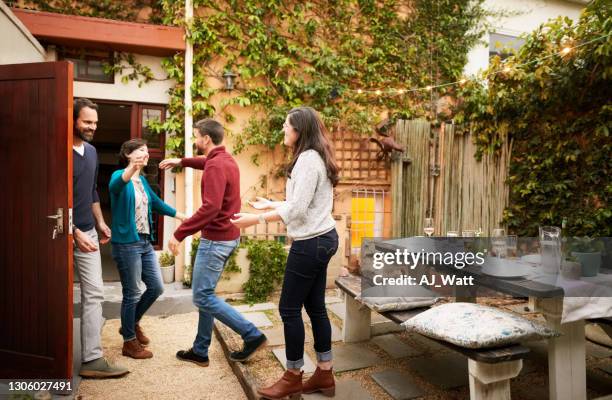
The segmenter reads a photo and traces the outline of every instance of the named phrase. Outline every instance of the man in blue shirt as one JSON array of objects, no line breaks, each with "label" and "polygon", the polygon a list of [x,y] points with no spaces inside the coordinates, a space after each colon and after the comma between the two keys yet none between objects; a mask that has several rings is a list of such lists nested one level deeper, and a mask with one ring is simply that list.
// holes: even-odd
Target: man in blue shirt
[{"label": "man in blue shirt", "polygon": [[[99,245],[108,243],[112,232],[105,222],[101,209],[96,184],[98,168],[97,150],[91,144],[98,123],[97,105],[88,99],[81,98],[74,101],[73,112],[74,125],[73,140],[73,216],[74,260],[80,280],[82,313],[81,314],[81,339],[82,363],[80,375],[84,377],[97,378],[106,378],[122,376],[130,372],[125,368],[111,365],[102,355],[101,332],[103,322],[102,311],[102,304],[104,293],[100,252]],[[98,241],[98,230],[101,237]]]}]

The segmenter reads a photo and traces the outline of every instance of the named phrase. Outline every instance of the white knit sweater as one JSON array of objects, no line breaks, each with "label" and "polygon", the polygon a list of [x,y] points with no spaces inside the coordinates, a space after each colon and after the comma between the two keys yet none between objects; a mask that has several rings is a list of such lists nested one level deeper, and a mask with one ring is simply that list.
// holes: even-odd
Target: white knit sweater
[{"label": "white knit sweater", "polygon": [[303,240],[312,238],[330,231],[335,227],[335,221],[332,216],[333,202],[333,186],[327,175],[325,164],[319,153],[312,149],[302,152],[299,156],[291,173],[291,178],[286,181],[286,201],[276,208],[280,216],[287,227],[287,235],[295,240]]}]

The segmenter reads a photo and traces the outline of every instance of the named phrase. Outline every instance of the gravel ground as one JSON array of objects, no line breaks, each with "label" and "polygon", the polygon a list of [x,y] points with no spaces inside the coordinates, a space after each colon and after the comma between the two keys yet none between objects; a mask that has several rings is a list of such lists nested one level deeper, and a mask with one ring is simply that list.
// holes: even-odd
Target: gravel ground
[{"label": "gravel ground", "polygon": [[105,356],[112,361],[127,367],[132,371],[124,378],[104,380],[83,380],[79,388],[77,399],[110,399],[114,400],[129,399],[203,399],[244,400],[245,395],[236,377],[230,367],[214,334],[209,356],[211,362],[209,367],[205,368],[189,363],[178,361],[175,355],[177,350],[191,348],[197,328],[198,313],[190,313],[166,317],[144,317],[142,321],[143,329],[152,342],[148,347],[155,356],[150,360],[135,360],[121,355],[122,339],[118,332],[120,321],[116,319],[106,321],[102,338]]}]

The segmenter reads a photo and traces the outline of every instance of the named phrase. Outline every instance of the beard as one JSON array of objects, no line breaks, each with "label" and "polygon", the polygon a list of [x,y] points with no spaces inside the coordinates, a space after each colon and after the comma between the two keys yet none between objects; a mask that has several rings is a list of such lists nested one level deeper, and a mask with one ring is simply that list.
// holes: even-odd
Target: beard
[{"label": "beard", "polygon": [[75,131],[77,135],[78,136],[83,140],[89,143],[93,140],[94,134],[95,131],[87,129],[83,129],[83,130],[76,128],[75,127]]}]

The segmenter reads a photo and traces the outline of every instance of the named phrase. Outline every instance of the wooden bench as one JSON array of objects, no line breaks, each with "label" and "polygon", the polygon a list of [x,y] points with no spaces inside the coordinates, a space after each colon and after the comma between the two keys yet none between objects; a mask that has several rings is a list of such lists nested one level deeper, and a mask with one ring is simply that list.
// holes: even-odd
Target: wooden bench
[{"label": "wooden bench", "polygon": [[[470,400],[487,400],[510,399],[510,380],[518,375],[522,367],[522,359],[529,353],[529,349],[521,345],[511,345],[499,348],[483,349],[468,349],[443,341],[427,338],[467,357],[468,363],[470,394]],[[370,340],[371,309],[355,299],[361,292],[361,277],[350,274],[350,276],[337,278],[335,282],[337,287],[344,293],[345,315],[342,331],[343,335],[343,341],[347,343]],[[384,312],[380,314],[393,321],[400,324],[428,309],[428,306],[405,311]]]}]

